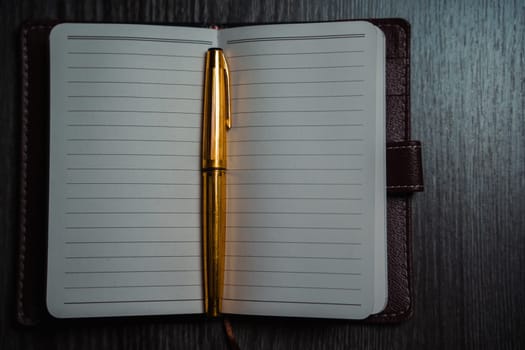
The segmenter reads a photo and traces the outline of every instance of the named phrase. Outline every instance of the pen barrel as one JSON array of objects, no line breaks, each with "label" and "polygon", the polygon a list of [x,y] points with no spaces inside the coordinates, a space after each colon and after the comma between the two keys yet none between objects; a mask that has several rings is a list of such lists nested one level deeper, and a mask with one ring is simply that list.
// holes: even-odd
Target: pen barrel
[{"label": "pen barrel", "polygon": [[202,176],[202,198],[203,250],[203,268],[204,300],[205,312],[210,316],[214,317],[219,315],[222,310],[222,303],[224,279],[225,234],[226,226],[226,174],[225,170],[215,169],[203,171]]}]

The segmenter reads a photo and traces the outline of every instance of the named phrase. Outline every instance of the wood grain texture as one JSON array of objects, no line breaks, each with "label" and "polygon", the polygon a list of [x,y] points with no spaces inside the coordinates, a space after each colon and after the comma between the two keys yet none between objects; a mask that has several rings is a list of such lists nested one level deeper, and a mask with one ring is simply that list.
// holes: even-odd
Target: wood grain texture
[{"label": "wood grain texture", "polygon": [[0,6],[2,49],[0,53],[0,180],[0,260],[0,349],[103,349],[126,349],[227,348],[221,322],[172,320],[123,324],[71,325],[48,329],[23,329],[14,323],[14,283],[17,210],[20,96],[19,31],[22,23],[33,19],[58,19],[74,21],[147,22],[166,23],[252,23],[284,21],[316,21],[376,17],[403,17],[412,24],[412,136],[423,141],[426,191],[414,197],[414,250],[415,314],[412,320],[396,326],[363,325],[338,321],[296,321],[284,319],[257,319],[233,318],[232,324],[242,348],[259,349],[381,349],[466,349],[516,349],[525,347],[525,35],[525,5],[523,1],[354,1],[245,0],[231,1],[123,1],[28,0],[24,1],[1,0]]}]

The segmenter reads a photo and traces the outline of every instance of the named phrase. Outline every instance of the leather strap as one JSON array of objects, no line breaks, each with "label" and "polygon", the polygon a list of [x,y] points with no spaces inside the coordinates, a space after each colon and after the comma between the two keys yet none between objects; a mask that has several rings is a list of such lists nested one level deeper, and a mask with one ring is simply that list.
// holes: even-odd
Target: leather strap
[{"label": "leather strap", "polygon": [[404,193],[419,192],[424,190],[423,181],[421,149],[421,143],[418,141],[402,141],[387,143],[387,189],[388,193]]}]

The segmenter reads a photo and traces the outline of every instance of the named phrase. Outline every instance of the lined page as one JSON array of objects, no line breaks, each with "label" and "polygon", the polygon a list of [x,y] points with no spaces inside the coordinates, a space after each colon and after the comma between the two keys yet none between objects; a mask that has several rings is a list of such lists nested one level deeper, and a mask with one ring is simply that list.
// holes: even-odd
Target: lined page
[{"label": "lined page", "polygon": [[384,248],[385,226],[375,223],[376,206],[384,217],[385,189],[384,165],[375,165],[378,158],[384,163],[384,134],[375,130],[384,128],[384,105],[380,103],[384,92],[384,76],[378,68],[378,55],[385,55],[380,49],[378,29],[365,21],[247,27],[220,31],[219,40],[229,60],[233,85],[233,128],[228,135],[228,203],[225,287],[223,304],[225,312],[264,315],[363,319],[375,311],[378,296],[383,307],[386,295],[386,277],[375,279],[376,262],[384,267],[386,255]]},{"label": "lined page", "polygon": [[216,31],[205,29],[150,26],[99,24],[63,24],[54,28],[51,35],[51,114],[49,231],[47,305],[50,313],[57,317],[80,317],[195,313],[203,313],[200,253],[200,176],[199,171],[201,108],[204,53],[210,46],[215,46]]}]

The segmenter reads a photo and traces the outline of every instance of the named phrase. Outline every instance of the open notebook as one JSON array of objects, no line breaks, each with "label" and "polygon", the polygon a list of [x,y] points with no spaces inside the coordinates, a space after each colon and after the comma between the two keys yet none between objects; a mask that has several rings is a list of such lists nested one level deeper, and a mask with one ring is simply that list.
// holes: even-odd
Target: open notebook
[{"label": "open notebook", "polygon": [[233,93],[233,126],[228,135],[227,241],[223,309],[225,313],[263,315],[360,319],[381,311],[387,302],[386,263],[385,108],[385,46],[382,31],[367,22],[338,22],[330,23],[267,25],[218,30],[213,29],[140,25],[102,24],[58,24],[50,35],[50,77],[51,81],[49,219],[47,281],[47,306],[50,313],[58,318],[203,313],[201,256],[200,157],[204,56],[209,47],[222,47],[230,64]]}]

